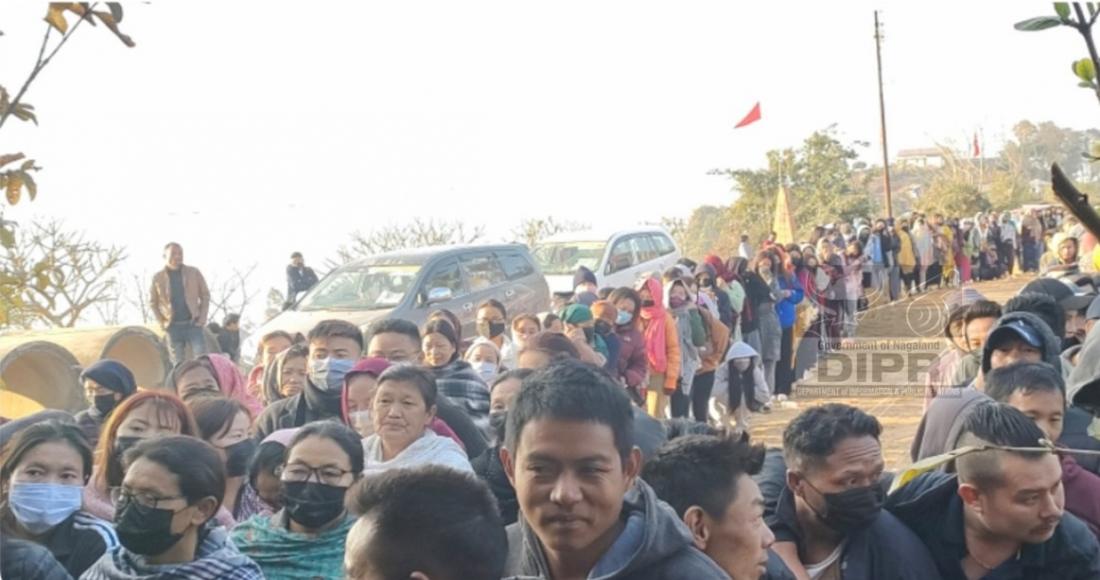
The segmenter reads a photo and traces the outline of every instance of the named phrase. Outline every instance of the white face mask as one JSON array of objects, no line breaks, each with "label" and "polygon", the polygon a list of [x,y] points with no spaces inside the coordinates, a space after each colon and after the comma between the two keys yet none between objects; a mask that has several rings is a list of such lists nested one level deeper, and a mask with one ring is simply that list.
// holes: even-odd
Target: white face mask
[{"label": "white face mask", "polygon": [[372,421],[371,411],[367,410],[352,412],[348,414],[348,420],[352,427],[362,438],[366,438],[374,434],[373,422]]},{"label": "white face mask", "polygon": [[472,365],[474,369],[484,381],[488,384],[496,377],[498,369],[497,364],[487,361],[481,361]]},{"label": "white face mask", "polygon": [[733,361],[734,366],[738,371],[743,372],[749,368],[751,364],[751,358],[738,358]]}]

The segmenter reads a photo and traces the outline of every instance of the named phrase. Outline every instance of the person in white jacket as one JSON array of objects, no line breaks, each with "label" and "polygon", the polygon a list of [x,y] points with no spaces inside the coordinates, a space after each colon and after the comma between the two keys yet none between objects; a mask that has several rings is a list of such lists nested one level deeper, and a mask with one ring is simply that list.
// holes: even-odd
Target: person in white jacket
[{"label": "person in white jacket", "polygon": [[731,425],[731,418],[736,432],[745,432],[749,427],[749,417],[753,411],[770,411],[769,392],[759,354],[751,346],[744,342],[736,342],[730,346],[722,364],[716,368],[713,393],[714,399],[721,413],[721,425]]}]

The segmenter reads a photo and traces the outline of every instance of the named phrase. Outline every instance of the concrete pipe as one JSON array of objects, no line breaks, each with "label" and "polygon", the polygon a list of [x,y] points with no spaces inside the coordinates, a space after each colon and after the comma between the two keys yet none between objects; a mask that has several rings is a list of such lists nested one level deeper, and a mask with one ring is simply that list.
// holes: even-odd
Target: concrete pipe
[{"label": "concrete pipe", "polygon": [[80,364],[76,357],[67,349],[54,343],[41,340],[26,341],[17,337],[5,337],[0,340],[0,414],[8,418],[17,418],[28,415],[44,408],[59,409],[74,412],[87,406],[79,380]]},{"label": "concrete pipe", "polygon": [[164,380],[171,367],[166,346],[159,335],[149,328],[140,326],[117,326],[83,329],[56,329],[34,334],[33,338],[53,342],[70,350],[84,368],[104,358],[116,359],[132,371],[139,387],[150,388],[160,388],[164,386]]}]

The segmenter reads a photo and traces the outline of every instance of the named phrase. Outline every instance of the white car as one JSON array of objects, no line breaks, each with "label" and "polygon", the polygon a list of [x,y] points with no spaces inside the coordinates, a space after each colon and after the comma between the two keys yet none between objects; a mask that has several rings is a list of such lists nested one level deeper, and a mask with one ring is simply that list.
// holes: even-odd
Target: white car
[{"label": "white car", "polygon": [[650,273],[660,273],[672,266],[681,258],[681,251],[666,230],[658,227],[639,227],[615,232],[603,232],[587,231],[563,233],[551,237],[539,244],[533,253],[549,285],[551,293],[570,293],[574,291],[573,280],[578,267],[585,266],[595,274],[598,288],[634,287],[638,279]]}]

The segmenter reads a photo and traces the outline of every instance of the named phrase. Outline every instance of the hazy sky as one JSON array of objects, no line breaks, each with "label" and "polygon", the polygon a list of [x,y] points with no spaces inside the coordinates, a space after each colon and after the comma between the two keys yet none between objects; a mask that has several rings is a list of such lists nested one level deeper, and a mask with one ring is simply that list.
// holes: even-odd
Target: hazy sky
[{"label": "hazy sky", "polygon": [[[1023,34],[1012,29],[1013,22],[1051,10],[1049,3],[916,3],[554,2],[249,3],[194,1],[128,5],[122,28],[138,42],[129,50],[103,28],[80,30],[26,95],[40,116],[40,127],[8,120],[0,149],[24,151],[42,164],[39,201],[8,212],[8,220],[53,215],[105,242],[128,247],[127,273],[160,268],[160,249],[169,239],[183,243],[188,261],[216,279],[234,265],[260,264],[257,285],[283,287],[283,267],[292,249],[318,260],[331,255],[351,231],[422,217],[456,219],[487,225],[493,238],[502,238],[523,217],[551,215],[609,228],[686,214],[698,204],[731,202],[729,181],[706,174],[713,167],[761,167],[767,149],[796,145],[812,131],[836,123],[845,139],[871,141],[865,160],[880,159],[872,9],[881,7],[886,39],[883,47],[891,152],[947,140],[963,148],[979,128],[992,152],[1015,121],[1025,118],[1079,128],[1097,126],[1096,98],[1076,87],[1068,63],[1084,55],[1083,41],[1068,29]],[[33,63],[43,33],[44,3],[0,3],[0,82],[15,92]],[[765,119],[744,130],[731,127],[759,100]]]}]

